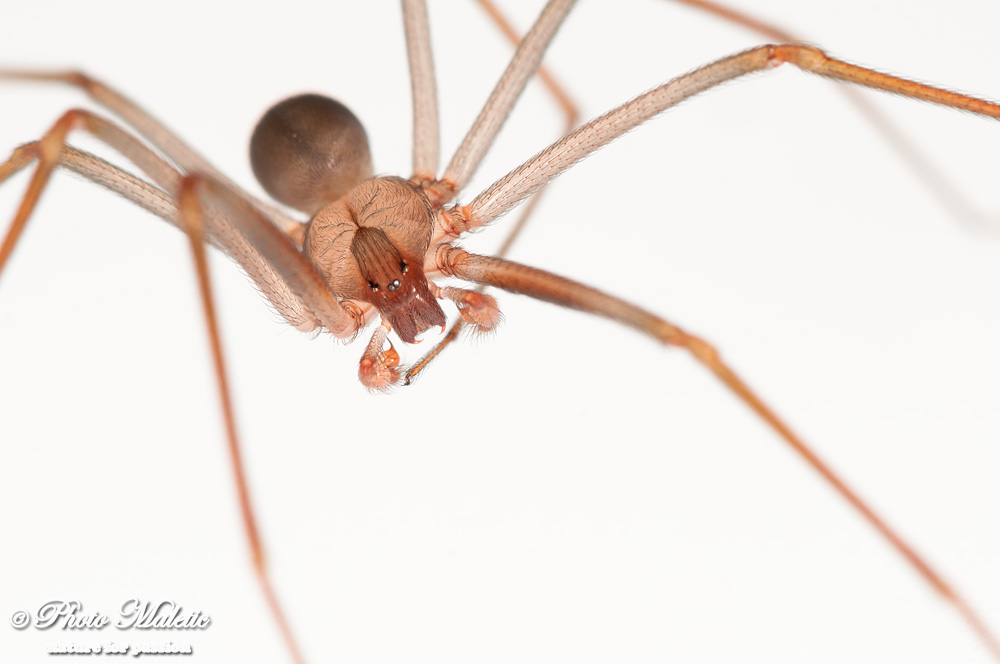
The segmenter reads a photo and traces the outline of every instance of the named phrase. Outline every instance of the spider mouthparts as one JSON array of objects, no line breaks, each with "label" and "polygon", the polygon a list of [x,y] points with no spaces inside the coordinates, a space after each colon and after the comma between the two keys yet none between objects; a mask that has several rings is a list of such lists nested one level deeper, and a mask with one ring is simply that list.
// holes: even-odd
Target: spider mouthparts
[{"label": "spider mouthparts", "polygon": [[407,343],[418,343],[416,337],[432,327],[438,326],[443,329],[446,324],[446,319],[443,311],[435,298],[430,293],[425,280],[421,284],[416,284],[411,297],[399,302],[397,306],[391,306],[380,310],[400,339]]}]

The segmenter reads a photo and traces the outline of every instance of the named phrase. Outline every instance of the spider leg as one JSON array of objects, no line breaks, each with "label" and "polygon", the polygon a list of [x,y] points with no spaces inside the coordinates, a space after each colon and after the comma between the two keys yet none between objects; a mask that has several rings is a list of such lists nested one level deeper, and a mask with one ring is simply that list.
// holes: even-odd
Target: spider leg
[{"label": "spider leg", "polygon": [[[192,243],[227,434],[230,458],[237,486],[242,517],[255,571],[268,604],[295,660],[303,661],[270,582],[244,471],[204,251],[204,236],[209,223],[214,232],[214,241],[232,254],[240,253],[221,230],[226,228],[240,234],[244,243],[256,252],[290,288],[291,297],[303,307],[319,312],[318,319],[335,334],[353,336],[364,318],[361,312],[342,307],[323,285],[320,278],[292,244],[264,215],[227,186],[202,173],[183,176],[135,138],[112,123],[88,111],[72,110],[64,114],[39,141],[19,148],[0,168],[0,183],[35,160],[38,164],[0,249],[0,271],[6,264],[55,168],[64,165],[164,218],[176,215],[175,223],[187,231]],[[74,129],[83,129],[117,150],[143,169],[162,189],[136,178],[97,158],[66,146],[67,135]],[[308,292],[311,277],[320,287]],[[202,207],[212,205],[208,215]],[[252,274],[252,265],[246,270]]]},{"label": "spider leg", "polygon": [[[539,66],[536,73],[539,79],[557,104],[564,115],[564,135],[569,133],[578,123],[579,112],[575,103],[559,82],[543,66]],[[416,363],[408,368],[403,379],[404,386],[411,384],[425,368],[443,352],[445,348],[458,338],[460,332],[467,323],[464,311],[463,316],[455,320],[447,332],[430,351]],[[501,257],[506,256],[532,216],[544,194],[544,189],[539,191],[526,202],[517,221],[509,231],[503,243],[495,254]],[[521,42],[521,37],[506,18],[490,0],[476,0],[485,12],[515,47]],[[479,286],[477,292],[485,291],[485,287]],[[498,319],[494,324],[500,324]]]},{"label": "spider leg", "polygon": [[994,656],[1000,659],[1000,642],[964,597],[948,584],[938,572],[823,461],[728,365],[710,344],[662,318],[620,299],[579,283],[542,270],[498,258],[475,255],[445,244],[437,254],[440,270],[447,275],[521,294],[562,306],[605,317],[634,328],[663,344],[684,348],[700,363],[710,370],[729,390],[762,419],[885,539],[935,591],[952,604],[982,640]]},{"label": "spider leg", "polygon": [[439,157],[439,127],[436,85],[426,8],[424,0],[403,0],[402,5],[413,101],[413,169],[414,179],[433,180],[437,172]]},{"label": "spider leg", "polygon": [[274,591],[267,568],[264,549],[251,500],[236,425],[231,393],[222,346],[204,243],[205,230],[202,189],[206,184],[205,176],[195,174],[182,179],[178,193],[179,217],[188,235],[198,278],[200,296],[212,353],[214,370],[226,429],[228,450],[234,474],[240,508],[255,573],[267,603],[294,661],[301,664],[304,660],[283,609]]},{"label": "spider leg", "polygon": [[[998,231],[996,214],[976,207],[935,162],[922,152],[912,138],[904,134],[891,119],[876,106],[862,91],[846,86],[837,87],[896,152],[902,163],[909,167],[925,186],[949,212],[951,217],[965,226],[967,231],[994,234]],[[794,42],[804,43],[808,41],[785,31],[767,22],[728,7],[706,0],[672,0],[678,3],[712,14],[722,19],[748,29],[770,40],[789,43]]]},{"label": "spider leg", "polygon": [[488,99],[480,113],[446,168],[442,179],[449,184],[454,192],[460,191],[474,174],[529,79],[537,70],[545,50],[573,4],[573,0],[550,0],[531,29],[521,42],[510,63]]},{"label": "spider leg", "polygon": [[0,69],[0,80],[16,80],[47,83],[61,83],[78,87],[92,99],[122,119],[184,171],[205,173],[239,191],[259,210],[286,232],[290,233],[302,225],[273,206],[256,198],[244,191],[139,105],[115,89],[80,71],[37,71],[10,69]]},{"label": "spider leg", "polygon": [[444,235],[457,235],[483,226],[506,214],[532,193],[578,162],[625,133],[691,97],[728,81],[786,63],[817,75],[966,111],[986,117],[1000,119],[1000,105],[994,103],[857,66],[828,56],[819,49],[798,44],[760,46],[716,61],[657,87],[596,118],[540,152],[489,187],[469,204],[447,210],[440,221]]},{"label": "spider leg", "polygon": [[[177,191],[182,174],[133,136],[112,122],[88,111],[76,109],[67,112],[39,142],[18,149],[0,169],[0,183],[36,158],[39,165],[0,249],[0,273],[17,243],[40,194],[59,160],[69,131],[76,129],[88,132],[133,162],[164,192],[170,195]],[[280,315],[291,325],[301,330],[312,330],[320,323],[318,319],[254,246],[221,215],[215,214],[209,217],[207,231],[213,242],[239,264]],[[132,185],[139,181],[95,157],[93,164],[104,164],[94,172],[99,183],[103,174],[115,174],[110,179],[122,186],[110,188],[139,204],[130,194]],[[171,223],[178,225],[176,216],[165,217],[153,211]]]}]

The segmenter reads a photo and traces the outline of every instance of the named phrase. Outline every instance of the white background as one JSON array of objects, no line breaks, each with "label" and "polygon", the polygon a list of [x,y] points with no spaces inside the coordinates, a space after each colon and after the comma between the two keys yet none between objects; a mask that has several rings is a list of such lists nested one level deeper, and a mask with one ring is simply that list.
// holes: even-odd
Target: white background
[{"label": "white background", "polygon": [[[237,270],[217,256],[213,266],[249,471],[276,584],[310,662],[886,662],[990,662],[971,630],[858,517],[696,362],[608,322],[501,294],[506,323],[492,338],[461,342],[414,387],[372,397],[355,380],[360,347],[302,335],[280,324]],[[641,129],[560,178],[512,256],[629,297],[714,342],[746,379],[1000,629],[1000,417],[1000,297],[1000,243],[967,230],[829,83],[784,69],[707,94]],[[0,653],[6,661],[49,662],[48,644],[175,641],[194,645],[193,663],[288,661],[252,576],[238,517],[186,241],[175,230],[119,199],[65,174],[58,174],[0,283],[0,479],[4,535],[0,555]],[[395,2],[273,3],[265,11],[212,2],[92,3],[5,3],[0,61],[32,67],[80,67],[125,91],[253,192],[245,145],[257,117],[275,100],[306,90],[327,92],[349,105],[367,126],[378,172],[409,175],[410,117],[401,22]],[[942,3],[847,0],[823,5],[761,0],[755,11],[853,61],[999,99],[996,11],[971,0]],[[667,1],[583,2],[552,46],[550,61],[589,117],[697,65],[761,42],[760,38]],[[446,155],[457,145],[505,63],[510,50],[471,2],[431,2]],[[869,95],[978,208],[994,213],[1000,130],[989,121],[900,99]],[[87,612],[112,614],[128,598],[175,601],[214,619],[202,634],[13,631],[6,616],[53,599],[79,599]],[[463,201],[552,140],[562,123],[543,93],[532,87]],[[0,151],[38,137],[68,108],[88,103],[72,88],[3,85]],[[24,174],[0,188],[0,216],[10,217],[27,182]],[[485,253],[499,244],[504,222],[466,245]],[[522,30],[531,24],[537,3],[513,3]],[[410,362],[424,349],[400,348]]]}]

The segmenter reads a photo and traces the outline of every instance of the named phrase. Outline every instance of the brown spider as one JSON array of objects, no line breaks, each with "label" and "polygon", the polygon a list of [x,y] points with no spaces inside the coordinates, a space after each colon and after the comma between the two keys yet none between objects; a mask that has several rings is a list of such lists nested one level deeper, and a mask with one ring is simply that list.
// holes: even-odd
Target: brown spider
[{"label": "brown spider", "polygon": [[[540,356],[535,356],[534,360],[527,359],[527,356],[523,350],[518,353],[517,356],[526,362],[519,373],[524,377],[536,375],[535,370],[542,369],[541,375],[551,376],[551,378],[546,379],[549,383],[549,390],[552,394],[553,402],[550,407],[556,406],[556,412],[560,411],[565,412],[568,405],[569,412],[575,413],[577,417],[583,417],[585,422],[588,414],[586,406],[576,406],[571,398],[566,398],[566,393],[569,387],[563,385],[564,382],[579,382],[585,379],[592,381],[595,385],[599,385],[602,381],[607,379],[601,378],[597,378],[598,375],[603,376],[603,369],[601,369],[599,364],[600,360],[596,357],[592,358],[586,355],[581,351],[575,349],[575,346],[567,346],[567,338],[576,335],[580,324],[579,321],[587,320],[578,316],[572,316],[565,319],[566,323],[554,327],[547,325],[535,325],[533,331],[533,335],[537,337],[536,342],[537,343],[547,346],[548,351]],[[475,387],[468,384],[471,379],[463,377],[460,383],[456,383],[454,377],[446,384],[453,388],[459,385],[469,385],[468,389],[472,391],[466,391],[465,389],[461,389],[455,392],[456,395],[463,395],[470,396],[473,394],[477,395],[475,399],[467,399],[461,398],[457,399],[457,403],[454,403],[450,400],[443,401],[439,398],[435,400],[430,400],[429,398],[427,405],[430,406],[425,412],[433,413],[434,416],[440,415],[444,416],[444,420],[434,420],[438,423],[428,423],[420,424],[414,423],[405,425],[408,427],[413,426],[429,427],[431,431],[435,432],[432,438],[446,437],[450,435],[456,435],[455,432],[448,419],[449,414],[455,415],[454,411],[458,410],[462,411],[461,414],[456,416],[461,417],[462,421],[472,414],[464,411],[471,410],[476,410],[480,411],[480,416],[486,418],[486,427],[489,428],[489,422],[491,417],[491,408],[488,404],[493,403],[495,400],[488,399],[483,397],[480,386],[485,382],[488,383],[491,379],[490,377],[498,374],[498,373],[503,367],[499,366],[482,369],[483,355],[488,355],[494,351],[494,347],[500,345],[506,344],[509,338],[507,335],[509,331],[504,331],[505,336],[500,339],[490,343],[486,348],[477,348],[475,356],[471,361],[474,360],[479,367],[476,372],[478,374],[474,381]],[[659,276],[659,265],[655,262],[651,265],[643,266],[642,271],[634,274],[625,274],[619,281],[615,281],[620,278],[612,274],[607,274],[608,280],[602,280],[604,277],[606,272],[611,272],[602,267],[597,269],[590,275],[583,271],[579,273],[583,278],[583,280],[600,285],[610,292],[624,293],[629,295],[630,299],[635,299],[643,302],[649,306],[653,311],[664,311],[672,314],[673,309],[671,304],[662,302],[661,297],[669,300],[673,298],[675,294],[675,283],[677,291],[686,290],[691,284],[688,283],[687,278],[680,273],[674,273],[672,270],[666,274],[674,275],[667,278],[668,293],[664,294],[664,286],[661,282],[658,286],[656,283],[660,281]],[[337,378],[338,373],[335,368],[340,366],[341,370],[339,373],[342,377],[343,373],[343,367],[341,362],[346,362],[346,356],[353,355],[356,359],[356,353],[345,352],[341,350],[337,354],[341,357],[336,358],[337,365],[332,369],[330,365],[334,362],[332,360],[328,362],[329,358],[323,357],[323,362],[328,364],[324,368],[323,373],[326,377],[326,381],[330,383],[337,383],[336,387],[331,385],[326,392],[327,396],[332,395],[336,395],[338,402],[329,402],[330,413],[329,417],[334,421],[338,421],[338,426],[343,427],[352,427],[347,430],[353,430],[352,422],[345,423],[344,420],[345,417],[350,420],[357,416],[355,411],[352,406],[344,405],[344,402],[338,400],[342,397],[344,391],[342,378]],[[641,365],[650,362],[658,362],[661,360],[653,360],[649,359],[656,356],[656,351],[654,346],[650,346],[641,342],[636,344],[634,336],[625,335],[621,337],[623,341],[613,347],[612,353],[617,356],[619,363],[623,361],[632,364],[637,364]],[[722,108],[723,107],[730,107],[731,105],[727,100],[722,99],[731,94],[737,95],[741,93],[736,91],[743,88],[753,88],[757,86],[769,85],[760,80],[755,82],[740,84],[741,85],[730,86],[730,89],[725,92],[710,96],[708,99],[700,99],[692,102],[691,107],[675,114],[675,118],[668,120],[661,120],[658,124],[668,125],[671,122],[680,118],[683,113],[695,113],[695,106],[704,104],[706,106],[718,106],[723,109],[718,112],[720,116],[727,112],[731,114],[735,112],[736,114],[745,113],[756,113],[760,111],[749,111],[741,109],[740,111],[735,111],[731,108]],[[732,358],[741,362],[745,362],[742,356],[737,356],[737,352],[735,349],[730,350],[735,344],[739,344],[742,348],[742,341],[735,339],[729,340],[728,338],[724,344],[719,335],[730,334],[730,333],[724,331],[719,333],[716,332],[718,325],[714,325],[710,323],[703,323],[696,319],[692,319],[678,315],[676,317],[678,320],[682,320],[689,326],[693,328],[697,328],[698,331],[704,333],[705,336],[711,340],[724,351],[726,357]],[[389,400],[380,400],[380,404],[375,408],[376,412],[383,412],[387,418],[390,417],[396,417],[397,415],[396,411],[401,408],[405,413],[406,411],[408,417],[413,417],[416,412],[420,412],[415,409],[411,410],[409,405],[415,397],[399,395],[399,396]],[[686,60],[681,60],[676,66],[668,65],[661,65],[658,69],[659,73],[656,78],[651,79],[647,78],[645,85],[651,85],[659,80],[662,80],[675,73],[690,67],[690,65],[696,62],[711,59],[712,56],[704,58],[698,56],[693,58],[690,62]],[[372,128],[365,113],[357,109],[357,108],[350,100],[331,84],[329,85],[325,83],[326,79],[317,79],[315,73],[313,76],[313,82],[309,84],[314,88],[321,89],[335,93],[340,99],[351,104],[365,122],[373,136],[374,137],[376,133]],[[627,219],[622,220],[622,223],[627,222],[636,226],[636,233],[643,233],[643,235],[635,237],[649,237],[645,235],[645,226],[651,224],[656,225],[657,221],[651,221],[648,212],[642,212],[637,218],[634,214],[629,214]],[[666,375],[654,380],[650,377],[649,370],[645,372],[639,372],[635,374],[636,378],[625,379],[624,382],[633,384],[637,380],[641,380],[644,374],[647,376],[645,385],[637,386],[648,392],[650,389],[650,383],[656,386],[654,393],[658,390],[663,389],[671,389],[669,388],[665,388],[661,385],[666,377]],[[127,89],[131,90],[128,84],[128,80],[119,76],[112,76],[106,73],[107,69],[101,69],[89,64],[87,66],[88,72],[99,75],[103,78],[101,79],[121,85]],[[515,316],[511,313],[513,308],[525,306],[529,306],[529,311],[540,312],[545,310],[537,307],[532,308],[528,305],[515,304],[516,298],[511,296],[501,297],[501,307],[513,322]],[[659,130],[648,127],[636,133],[637,135],[626,140],[624,144],[631,145],[641,145],[641,147],[648,151],[651,149],[651,146],[652,139],[642,139],[642,132],[647,131],[661,131]],[[706,223],[703,221],[685,221],[680,218],[686,215],[675,215],[675,213],[670,213],[663,216],[670,217],[670,221],[659,222],[665,225],[678,224],[683,228],[679,229],[674,229],[682,232],[686,232],[684,226],[700,223]],[[169,321],[157,320],[147,316],[135,320],[135,324],[147,329],[150,327],[159,327],[163,326],[168,327],[172,325]],[[15,295],[18,279],[13,276],[13,272],[5,274],[3,294],[5,298],[9,295]],[[825,232],[830,234],[834,234],[834,230],[830,226],[831,223],[836,223],[837,220],[832,221],[814,221],[811,219],[800,218],[795,220],[796,225],[808,225],[813,226],[818,225],[823,226],[827,229]],[[946,119],[951,122],[963,122],[966,124],[973,125],[977,131],[985,133],[988,132],[988,124],[985,130],[983,122],[976,123],[970,120],[960,120],[955,118],[953,114],[944,114]],[[760,180],[755,183],[755,186],[763,189],[773,185],[775,181],[775,169],[773,168],[763,170],[770,172],[771,176],[765,176]],[[895,71],[899,71],[907,73],[915,73],[927,78],[936,78],[935,76],[924,74],[923,71],[916,68],[906,67],[898,65],[894,65],[886,67]],[[580,367],[576,367],[570,375],[577,376],[573,378],[565,377],[564,371],[568,371],[567,365],[582,365],[590,364],[592,365],[597,362],[597,369],[590,371],[582,371],[578,373]],[[784,401],[778,398],[772,398],[768,400],[773,401],[779,405],[783,412],[787,412],[793,417],[797,417],[796,407],[793,405],[786,406]],[[672,395],[668,398],[664,399],[661,394],[659,399],[655,393],[650,400],[650,404],[657,404],[653,407],[659,408],[664,407],[664,400],[668,403],[672,402],[676,402],[675,395]],[[430,372],[424,380],[428,382],[432,380],[436,382],[447,379],[446,375],[438,377],[434,374],[447,374],[448,372],[447,368],[440,368],[435,371]],[[148,454],[148,448],[153,446],[145,442],[145,434],[142,436],[138,436],[131,442],[141,451]],[[465,439],[463,445],[469,444],[470,438],[474,438],[481,435],[485,436],[490,434],[484,434],[478,431],[470,431],[466,428],[459,436]],[[973,600],[980,604],[979,593],[975,587],[976,581],[969,583],[960,584],[969,590],[970,594],[973,596]],[[157,115],[167,121],[170,126],[181,126],[180,123],[174,121],[174,116],[163,111],[158,110]],[[858,435],[857,431],[852,430],[854,433],[846,433],[840,437],[836,436],[830,435],[828,440],[832,441],[831,445],[835,448],[839,445],[839,441],[843,438]],[[570,195],[578,198],[582,198],[585,196],[595,196],[595,198],[599,196],[601,192],[596,192],[591,189],[583,190]],[[529,260],[530,256],[526,254],[524,255],[518,255],[517,259],[526,263],[531,263],[548,266],[551,264],[541,261],[541,259]],[[389,433],[382,429],[378,422],[377,415],[376,416],[367,418],[372,424],[367,426],[373,431],[379,431],[385,433]],[[562,219],[554,219],[553,222],[545,221],[546,222],[539,221],[538,224],[539,231],[532,230],[531,232],[545,233],[544,226],[550,223],[567,223],[567,221]],[[637,192],[631,190],[631,184],[629,188],[621,192],[623,199],[635,201],[637,194]],[[483,187],[472,186],[466,190],[471,193],[464,196],[460,199],[463,203],[468,202],[469,196],[473,195],[482,189]],[[525,409],[526,417],[530,417],[532,413],[537,413],[538,406],[528,403],[522,405]],[[378,172],[382,172],[383,165],[382,167],[383,160],[380,155],[380,151],[377,147],[374,151],[376,158],[376,167],[380,169]],[[944,562],[945,566],[948,567],[949,576],[957,576],[950,568],[949,561],[946,555],[939,556],[934,556]],[[798,80],[793,82],[789,83],[789,88],[794,88],[798,89],[803,86],[814,85],[810,83],[806,83]],[[753,381],[757,382],[757,376],[760,372],[759,368],[755,373],[749,367],[742,373],[746,373]],[[647,295],[631,297],[632,289],[633,287],[640,290],[648,288]],[[116,456],[112,453],[107,454],[103,452],[99,454],[95,451],[91,451],[89,454],[90,457],[98,457],[102,459],[106,457],[111,457]],[[579,214],[571,214],[572,219],[570,221],[563,229],[570,229],[574,228],[575,220],[581,218]],[[44,221],[36,222],[37,226],[33,224],[31,233],[42,232],[40,229],[47,225]],[[288,413],[292,411],[287,408],[275,405],[273,402],[266,407],[270,408],[274,408],[275,411]],[[614,334],[611,332],[605,330],[611,329],[602,324],[594,329],[599,330],[598,334],[607,335]],[[100,236],[96,229],[97,223],[92,224],[85,224],[90,229],[88,235],[93,236]],[[665,168],[670,166],[661,163],[668,160],[668,156],[661,154],[654,164],[658,166],[663,165]],[[673,375],[676,370],[672,367],[669,369],[662,368],[667,365],[663,365],[663,367],[656,369],[657,374],[666,373]],[[717,56],[723,53],[730,52],[739,49],[737,48],[728,48],[721,50],[718,47],[712,52]],[[11,139],[13,140],[22,139],[30,136],[30,133],[26,134],[19,128],[15,134],[16,138]],[[73,322],[72,327],[79,325],[87,326],[86,320],[80,321],[80,317],[72,316]],[[629,251],[639,251],[639,255],[643,255],[650,256],[649,252],[641,247],[646,242],[639,241],[640,249],[638,250],[629,249]],[[91,310],[99,308],[101,306],[98,302],[99,298],[94,295],[94,301],[86,308]],[[262,440],[262,445],[264,440],[267,440],[268,435],[255,431],[249,434]],[[844,47],[838,46],[836,52],[855,57],[853,53]],[[494,168],[494,173],[501,173],[510,164],[500,162],[498,167]],[[548,216],[555,218],[556,217],[563,217],[565,213],[557,211],[559,208],[554,208]],[[400,407],[394,406],[392,402],[396,399],[402,399],[404,398],[410,400],[409,402],[405,403]],[[356,433],[349,436],[358,445],[366,445],[371,443],[366,441],[364,442],[360,441]],[[281,542],[281,546],[284,546],[288,539],[283,533],[275,538],[277,542]],[[69,327],[66,323],[66,317],[60,315],[59,318],[60,322],[58,327],[69,329]],[[635,412],[641,413],[644,412],[649,412],[650,407],[635,406]],[[663,249],[652,253],[654,260],[660,256],[660,251],[672,251],[672,248],[664,247]],[[760,447],[758,446],[754,446],[752,442],[745,442],[742,438],[740,441],[741,446],[753,448]],[[441,93],[442,99],[447,99],[449,94],[448,90],[442,84]],[[789,95],[792,98],[803,97],[804,93],[792,90]],[[58,116],[58,112],[57,112],[45,117],[44,122],[49,123],[54,118]],[[605,226],[615,223],[619,223],[618,219],[610,220],[607,219],[600,223]],[[822,346],[818,346],[811,351],[814,353],[821,354],[828,351],[823,350]],[[870,57],[866,55],[865,60],[881,65],[882,61]],[[190,343],[192,344],[183,344],[183,350],[188,353],[195,342]],[[147,101],[148,96],[132,93],[131,96]],[[678,14],[676,18],[669,19],[674,22],[679,22],[687,17]],[[657,136],[664,136],[664,141],[673,140],[673,137],[669,134],[657,134]],[[536,146],[540,148],[543,144],[539,142],[534,144],[529,144],[529,152]],[[137,226],[142,224],[134,222],[135,216],[134,212],[130,212],[129,220],[133,222]],[[924,544],[921,548],[926,548],[933,549],[936,542],[932,542],[929,544]],[[841,467],[851,470],[852,466],[845,462],[838,464]],[[646,210],[650,209],[650,205],[636,204],[636,207]],[[412,350],[406,354],[406,359],[410,360],[414,359],[414,354]],[[313,438],[325,438],[327,434],[318,434],[312,433]],[[147,102],[151,108],[155,109],[159,108],[155,102],[151,101]],[[340,538],[331,536],[331,541],[335,547]],[[457,366],[461,365],[462,360],[457,359],[453,360],[449,360]],[[949,233],[950,229],[946,228],[939,229],[942,235]],[[169,350],[161,348],[157,348],[152,352],[170,352]],[[208,438],[209,435],[200,430],[198,435],[204,438]],[[524,242],[525,251],[531,251],[529,242]],[[203,108],[200,113],[203,115],[207,115],[210,109]],[[311,344],[311,349],[312,355],[315,359],[315,344]],[[952,81],[943,75],[939,77],[937,77],[950,83]],[[463,88],[462,92],[462,96],[472,96],[472,93],[467,93]],[[27,253],[27,249],[19,250],[18,258],[21,258],[21,253]],[[634,87],[633,85],[632,92],[637,92],[643,88],[641,87]],[[172,337],[169,334],[166,339],[168,344],[173,341]],[[172,280],[178,275],[176,270],[170,275]],[[308,633],[308,628],[304,627],[298,627],[304,633]],[[627,175],[632,178],[633,173],[621,173],[619,170],[619,175]],[[620,286],[606,285],[610,282],[623,284]],[[779,473],[779,469],[772,471],[768,471],[769,475]],[[80,220],[76,220],[74,223],[78,225],[84,225],[84,223]],[[119,277],[125,271],[121,270],[115,270]],[[614,446],[616,441],[612,440],[604,441]],[[837,234],[847,235],[847,230],[843,231],[838,231]],[[433,383],[430,387],[422,387],[422,389],[429,390],[433,390]],[[64,54],[61,61],[65,62],[69,56]],[[968,85],[961,85],[958,87],[963,87],[977,89],[972,86]],[[492,178],[484,180],[483,184],[488,185]],[[589,109],[592,111],[596,111],[601,110],[599,105],[598,107]],[[331,499],[331,505],[336,505],[337,503],[336,499]],[[196,139],[191,142],[197,145],[202,145]],[[514,362],[516,358],[511,358],[507,360],[507,363]],[[412,447],[420,447],[411,441],[412,442],[408,443]],[[266,529],[269,533],[273,532],[269,524]],[[733,337],[738,336],[743,334],[742,329],[739,334],[733,333]],[[760,325],[760,321],[753,321],[754,326]],[[663,444],[662,440],[656,440],[657,445],[661,445]],[[5,187],[4,190],[16,189],[16,187]],[[122,298],[122,299],[129,302],[129,306],[132,306],[131,301],[126,298]],[[228,326],[224,323],[224,335],[229,326]],[[245,182],[247,178],[239,178],[239,182]],[[23,262],[30,262],[30,258],[23,258]],[[205,396],[203,400],[206,401],[212,397],[210,396]],[[85,286],[89,290],[97,290],[90,286]],[[460,350],[450,351],[448,352],[464,353]],[[380,83],[380,85],[390,85],[389,81],[388,82]],[[623,388],[626,389],[631,389],[632,385],[628,385]],[[186,408],[181,406],[181,412],[186,412]],[[626,432],[629,426],[622,422],[622,426],[626,427]],[[470,368],[476,365],[466,364],[464,365]],[[542,424],[542,430],[546,431],[546,425]],[[270,438],[280,438],[280,436],[271,435]],[[517,158],[523,158],[524,154],[520,153]],[[946,218],[946,215],[941,214],[938,218]],[[40,320],[49,320],[45,319],[35,318],[36,323]],[[238,367],[239,361],[234,362],[237,366],[236,370],[239,371]],[[726,415],[723,417],[736,417],[736,415]],[[813,30],[808,32],[811,35],[817,32]],[[473,422],[477,419],[470,417],[470,422]],[[332,432],[328,435],[333,439],[334,433]],[[251,406],[249,409],[252,413],[255,408]],[[725,250],[727,247],[717,247],[721,250]],[[812,378],[812,371],[806,373]],[[435,30],[435,35],[440,35],[441,33]],[[809,231],[818,235],[819,235],[818,231]],[[266,498],[262,498],[260,502],[266,502]],[[5,316],[4,320],[10,320],[10,317]],[[242,404],[243,396],[241,393],[240,401]],[[397,109],[397,114],[395,115],[400,116],[399,109]],[[611,180],[606,180],[610,185],[613,181]],[[244,334],[244,330],[240,329],[240,334]],[[309,429],[315,431],[315,425]],[[65,100],[60,103],[65,107]],[[806,379],[800,377],[798,380],[803,381]],[[284,417],[286,419],[291,416],[286,414]],[[568,35],[570,30],[567,30],[564,34]],[[673,242],[680,242],[680,240],[670,240]],[[760,318],[761,321],[768,320],[765,318]],[[37,323],[44,327],[45,323]],[[675,216],[679,219],[676,221],[673,220]],[[763,222],[758,221],[753,223],[759,224]],[[160,346],[168,345],[161,342]],[[851,420],[850,416],[843,419]],[[703,135],[702,141],[704,144],[705,138]],[[845,275],[845,278],[850,278],[850,275]],[[146,352],[150,352],[150,350],[147,346]],[[720,411],[722,407],[721,405],[717,407]],[[560,429],[552,428],[554,432]],[[896,436],[901,434],[893,433],[892,435]],[[591,113],[584,113],[585,117]],[[601,158],[598,158],[595,162],[599,162]],[[626,265],[632,261],[625,261]],[[624,371],[628,371],[628,367],[622,370]],[[336,434],[337,438],[343,434]],[[266,491],[263,491],[264,495],[268,495]],[[69,194],[66,194],[67,197],[73,197]],[[13,208],[16,201],[10,206]],[[231,332],[230,335],[235,335],[235,332]],[[553,125],[557,125],[558,123],[554,121]],[[338,460],[337,463],[340,464],[342,460]],[[695,251],[694,249],[686,250],[687,251]],[[218,269],[213,274],[218,274]],[[608,150],[609,154],[614,150]],[[764,234],[763,229],[759,233]],[[162,235],[166,238],[166,232]],[[665,265],[670,261],[664,261]],[[591,392],[596,391],[592,387]],[[613,412],[615,412],[613,408],[609,407]],[[608,421],[614,421],[613,417]],[[635,432],[641,431],[641,426],[637,431]],[[592,261],[588,258],[587,263]],[[766,269],[767,265],[761,266]],[[232,557],[226,559],[231,561]],[[871,591],[878,594],[876,590]],[[434,11],[434,7],[432,6],[431,10]],[[759,39],[755,39],[753,41],[759,41]],[[183,133],[187,136],[187,131]],[[652,149],[657,149],[654,145]],[[99,244],[102,240],[97,240]],[[665,422],[664,422],[663,426],[667,426]],[[569,434],[571,438],[574,434]],[[989,613],[988,608],[985,613]],[[824,438],[828,438],[827,437],[824,433]],[[526,23],[522,23],[522,25],[527,25]],[[248,111],[252,114],[254,111]],[[929,112],[924,115],[930,115]],[[876,139],[867,139],[871,141]],[[453,144],[458,141],[452,141]],[[655,246],[664,246],[658,244]],[[554,257],[558,260],[560,257]],[[520,348],[520,346],[516,346],[515,348]],[[26,247],[31,245],[25,244]],[[432,411],[431,408],[437,409]],[[709,415],[710,418],[715,416]],[[790,14],[790,16],[794,16],[794,14]],[[78,61],[74,57],[74,61]],[[848,139],[840,139],[844,141]],[[650,188],[646,188],[647,192]],[[735,280],[739,280],[738,276]],[[180,295],[184,295],[184,293],[180,293]],[[248,392],[252,390],[244,390]],[[555,418],[559,420],[563,418]],[[294,604],[294,600],[290,603]],[[591,9],[592,13],[595,10]],[[720,237],[723,234],[719,233]],[[26,241],[31,243],[31,240]],[[597,278],[598,275],[602,278]],[[62,335],[65,336],[65,331]],[[424,345],[429,345],[429,342]],[[801,79],[805,77],[798,77]],[[477,100],[481,98],[478,96]],[[770,104],[763,104],[766,106]],[[615,150],[620,149],[616,147]],[[110,260],[106,258],[103,260]],[[706,213],[706,219],[708,216]],[[885,251],[883,247],[882,251]],[[606,259],[609,261],[612,259]],[[449,316],[451,313],[449,310]],[[568,430],[572,431],[572,428]],[[740,421],[743,422],[742,418]],[[724,244],[724,239],[722,243]],[[677,281],[679,279],[682,281]],[[677,296],[682,297],[682,295]]]}]

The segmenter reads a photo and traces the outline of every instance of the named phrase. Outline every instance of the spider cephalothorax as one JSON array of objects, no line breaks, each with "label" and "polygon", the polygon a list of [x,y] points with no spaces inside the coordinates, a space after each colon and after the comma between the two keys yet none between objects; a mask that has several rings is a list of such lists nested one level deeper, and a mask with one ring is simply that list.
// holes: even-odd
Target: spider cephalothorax
[{"label": "spider cephalothorax", "polygon": [[331,291],[343,297],[368,302],[378,309],[383,318],[404,342],[413,343],[418,335],[432,326],[445,326],[445,315],[431,291],[423,269],[424,257],[429,246],[434,223],[430,205],[419,189],[401,178],[389,177],[368,180],[355,187],[348,195],[322,209],[311,221],[306,232],[304,252],[323,277]]}]

